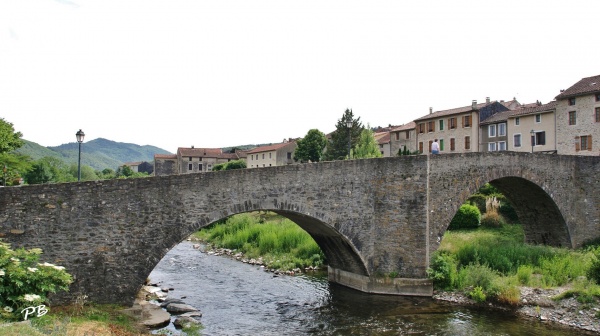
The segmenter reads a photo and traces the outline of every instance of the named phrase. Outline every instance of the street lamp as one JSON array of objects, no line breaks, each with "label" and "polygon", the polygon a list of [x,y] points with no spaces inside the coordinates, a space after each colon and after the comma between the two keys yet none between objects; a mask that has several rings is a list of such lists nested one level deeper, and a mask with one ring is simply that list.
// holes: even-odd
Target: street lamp
[{"label": "street lamp", "polygon": [[79,145],[78,164],[78,181],[82,180],[81,179],[81,145],[84,140],[85,135],[83,131],[80,129],[76,134],[76,138]]},{"label": "street lamp", "polygon": [[535,131],[533,130],[530,131],[531,139],[531,144],[532,150],[531,148],[531,153],[533,153],[534,149],[535,137],[534,139],[535,135]]},{"label": "street lamp", "polygon": [[348,129],[348,159],[350,159],[351,147],[351,131],[353,124],[353,122],[350,118],[348,121],[347,119],[346,125]]}]

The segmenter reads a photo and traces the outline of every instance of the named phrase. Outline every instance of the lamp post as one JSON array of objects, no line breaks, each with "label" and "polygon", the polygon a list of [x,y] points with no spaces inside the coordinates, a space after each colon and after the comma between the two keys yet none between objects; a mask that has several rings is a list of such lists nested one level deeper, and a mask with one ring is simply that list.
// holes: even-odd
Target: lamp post
[{"label": "lamp post", "polygon": [[84,140],[85,135],[83,131],[80,129],[76,134],[76,138],[79,145],[78,164],[78,181],[82,180],[81,179],[81,145]]},{"label": "lamp post", "polygon": [[534,149],[535,137],[534,139],[535,135],[535,131],[533,130],[530,131],[531,139],[531,153],[533,153]]},{"label": "lamp post", "polygon": [[346,125],[348,129],[348,159],[350,159],[351,147],[351,131],[353,124],[353,122],[350,118],[346,123]]}]

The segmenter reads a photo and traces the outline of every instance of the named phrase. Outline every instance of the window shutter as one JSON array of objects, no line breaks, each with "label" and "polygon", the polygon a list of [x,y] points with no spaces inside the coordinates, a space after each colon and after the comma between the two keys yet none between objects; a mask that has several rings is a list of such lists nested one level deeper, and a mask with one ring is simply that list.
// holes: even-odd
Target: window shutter
[{"label": "window shutter", "polygon": [[588,135],[588,150],[591,151],[592,149],[592,135]]},{"label": "window shutter", "polygon": [[540,143],[541,145],[545,145],[545,130],[544,132],[540,132]]},{"label": "window shutter", "polygon": [[462,127],[464,128],[465,126],[465,118],[463,115],[461,118]]},{"label": "window shutter", "polygon": [[580,138],[581,137],[577,136],[575,138],[575,148],[576,152],[580,151]]}]

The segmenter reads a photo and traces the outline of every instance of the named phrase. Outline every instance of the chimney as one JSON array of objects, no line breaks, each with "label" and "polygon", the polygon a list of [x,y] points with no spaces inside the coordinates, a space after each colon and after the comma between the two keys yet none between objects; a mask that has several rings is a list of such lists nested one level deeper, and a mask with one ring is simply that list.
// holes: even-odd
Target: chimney
[{"label": "chimney", "polygon": [[194,149],[194,145],[191,145],[191,148]]},{"label": "chimney", "polygon": [[489,104],[490,102],[490,97],[486,97],[486,104]]},{"label": "chimney", "polygon": [[563,89],[561,89],[560,92],[562,93],[566,90]]},{"label": "chimney", "polygon": [[431,107],[429,107],[429,113],[432,114],[433,108]]},{"label": "chimney", "polygon": [[474,111],[477,107],[477,100],[472,100],[472,108]]}]

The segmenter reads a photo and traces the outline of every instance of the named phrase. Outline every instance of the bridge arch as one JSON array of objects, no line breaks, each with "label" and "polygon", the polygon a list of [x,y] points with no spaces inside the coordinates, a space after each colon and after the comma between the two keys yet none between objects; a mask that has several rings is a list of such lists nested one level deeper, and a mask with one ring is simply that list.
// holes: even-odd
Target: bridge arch
[{"label": "bridge arch", "polygon": [[[503,152],[412,156],[329,162],[133,179],[0,188],[0,237],[15,247],[40,247],[43,251],[42,260],[65,266],[75,279],[63,301],[73,300],[80,294],[88,295],[91,302],[131,304],[142,282],[168,251],[198,229],[233,214],[257,210],[273,211],[291,219],[315,238],[330,260],[329,280],[366,292],[406,295],[432,295],[432,288],[426,274],[430,254],[438,248],[439,241],[452,217],[465,200],[487,181],[499,188],[515,203],[522,221],[526,221],[528,239],[535,242],[577,247],[587,240],[600,237],[600,157],[584,157]],[[397,274],[398,278],[390,278],[385,274]]]}]

